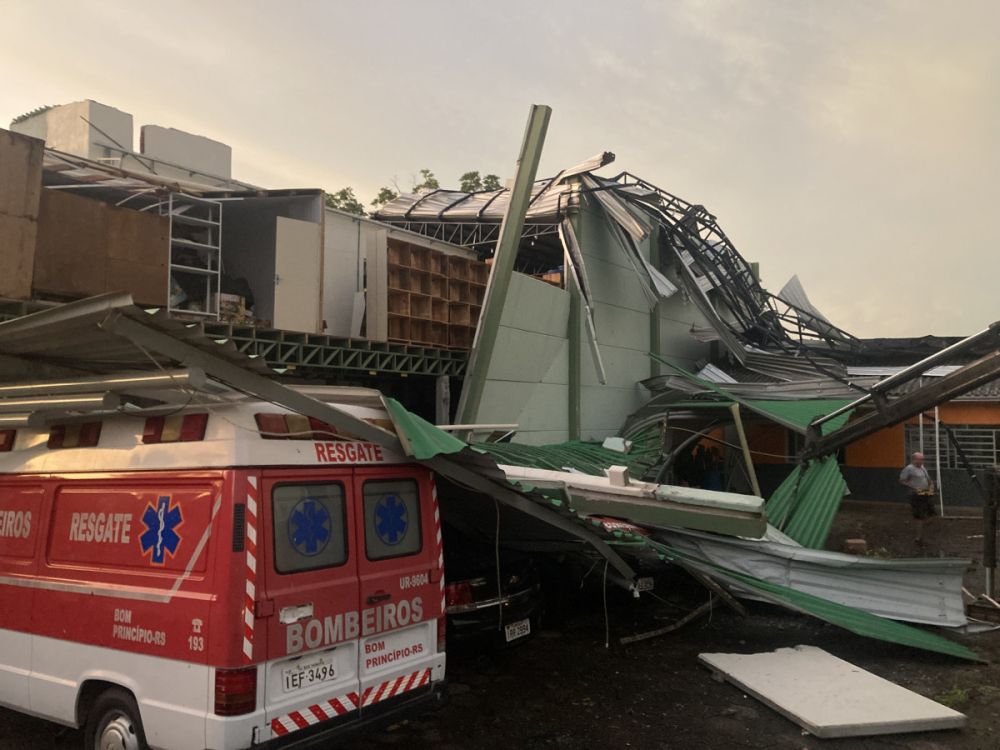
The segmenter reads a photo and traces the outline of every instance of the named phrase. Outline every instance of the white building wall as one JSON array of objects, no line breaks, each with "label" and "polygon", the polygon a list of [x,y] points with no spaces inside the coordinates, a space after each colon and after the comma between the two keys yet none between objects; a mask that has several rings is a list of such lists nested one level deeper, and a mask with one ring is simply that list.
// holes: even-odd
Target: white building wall
[{"label": "white building wall", "polygon": [[180,168],[188,167],[208,174],[231,179],[232,165],[232,150],[230,146],[215,140],[176,129],[153,125],[143,125],[140,131],[140,151],[145,156],[171,164]]}]

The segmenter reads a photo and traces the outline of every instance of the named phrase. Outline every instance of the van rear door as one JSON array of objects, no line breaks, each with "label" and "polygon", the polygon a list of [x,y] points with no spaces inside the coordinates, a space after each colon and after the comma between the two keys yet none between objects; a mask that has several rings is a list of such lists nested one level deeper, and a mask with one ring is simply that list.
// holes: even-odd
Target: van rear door
[{"label": "van rear door", "polygon": [[358,668],[359,594],[356,541],[352,530],[357,524],[351,470],[311,472],[264,471],[264,509],[263,518],[265,550],[263,557],[267,627],[267,660],[264,679],[264,703],[271,737],[284,735],[328,719],[357,717],[359,685]]},{"label": "van rear door", "polygon": [[422,467],[398,467],[359,468],[355,472],[355,507],[359,522],[356,529],[361,602],[361,631],[359,667],[362,717],[378,704],[429,684],[431,680],[443,678],[444,654],[437,654],[437,619],[442,616],[441,571],[431,474]]}]

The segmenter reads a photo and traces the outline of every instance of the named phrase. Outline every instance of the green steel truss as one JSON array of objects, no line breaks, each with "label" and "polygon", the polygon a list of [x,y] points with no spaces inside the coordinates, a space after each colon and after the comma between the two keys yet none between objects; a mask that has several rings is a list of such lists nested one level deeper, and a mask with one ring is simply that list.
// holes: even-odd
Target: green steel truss
[{"label": "green steel truss", "polygon": [[[198,321],[206,336],[218,340],[231,340],[239,351],[251,356],[263,357],[269,366],[280,371],[289,371],[300,375],[328,378],[339,375],[394,374],[461,377],[465,374],[468,351],[453,350],[394,343],[374,342],[362,339],[349,339],[209,321]],[[0,304],[0,321],[13,319],[52,306],[47,304],[2,300]]]}]

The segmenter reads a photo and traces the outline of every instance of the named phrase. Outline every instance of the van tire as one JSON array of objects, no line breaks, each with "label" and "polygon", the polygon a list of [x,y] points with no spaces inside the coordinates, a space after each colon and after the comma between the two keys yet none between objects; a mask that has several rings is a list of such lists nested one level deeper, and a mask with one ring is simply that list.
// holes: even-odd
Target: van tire
[{"label": "van tire", "polygon": [[139,712],[135,699],[130,693],[120,688],[111,688],[100,694],[88,713],[85,730],[84,745],[85,750],[148,750]]}]

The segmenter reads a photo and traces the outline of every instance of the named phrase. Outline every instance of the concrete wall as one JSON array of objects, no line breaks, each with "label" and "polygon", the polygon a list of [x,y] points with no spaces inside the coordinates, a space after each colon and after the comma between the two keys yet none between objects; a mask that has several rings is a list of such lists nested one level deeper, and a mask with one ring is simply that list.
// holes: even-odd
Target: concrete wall
[{"label": "concrete wall", "polygon": [[51,108],[11,126],[13,131],[44,139],[49,148],[92,159],[101,159],[121,156],[121,150],[131,151],[133,147],[133,115],[91,100],[85,100]]},{"label": "concrete wall", "polygon": [[570,302],[569,292],[522,274],[514,272],[504,309],[477,421],[481,423],[519,424],[517,442],[532,444],[559,442],[567,439],[569,398],[568,355],[569,344],[567,336]]},{"label": "concrete wall", "polygon": [[[143,125],[140,134],[140,150],[143,155],[170,163],[180,168],[189,167],[198,171],[225,178],[231,178],[232,150],[230,146],[206,137],[156,125]],[[176,176],[191,179],[181,168]]]},{"label": "concrete wall", "polygon": [[[658,348],[663,355],[689,368],[708,354],[708,346],[689,336],[692,325],[706,325],[698,310],[679,293],[652,308],[636,273],[599,207],[586,201],[574,221],[590,284],[599,353],[604,366],[605,382],[601,384],[584,313],[579,319],[579,431],[582,440],[600,440],[619,431],[627,416],[651,398],[639,382],[655,372],[647,352]],[[569,440],[571,405],[575,392],[571,386],[570,325],[570,304],[572,292],[514,273],[477,419],[481,423],[518,423],[517,443],[538,444]],[[640,252],[650,259],[654,236],[641,245]],[[655,342],[658,318],[659,342]]]},{"label": "concrete wall", "polygon": [[31,295],[41,184],[43,149],[42,141],[0,129],[0,297],[28,299]]},{"label": "concrete wall", "polygon": [[[586,198],[575,220],[577,235],[584,258],[594,303],[594,315],[598,344],[606,375],[606,384],[600,384],[584,320],[581,320],[581,440],[600,440],[619,431],[625,418],[648,400],[651,395],[638,383],[655,372],[655,366],[648,353],[653,349],[652,331],[654,316],[659,316],[659,349],[661,355],[685,367],[694,368],[696,359],[708,357],[708,346],[689,335],[693,324],[702,326],[707,324],[695,306],[680,292],[652,308],[634,268],[626,256],[603,211]],[[638,248],[647,260],[651,259],[655,237],[651,234]]]}]

